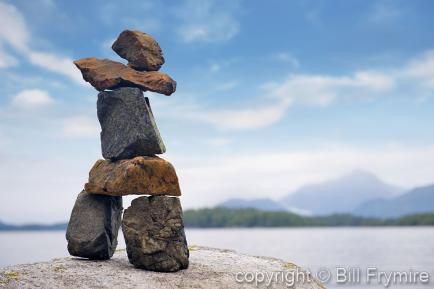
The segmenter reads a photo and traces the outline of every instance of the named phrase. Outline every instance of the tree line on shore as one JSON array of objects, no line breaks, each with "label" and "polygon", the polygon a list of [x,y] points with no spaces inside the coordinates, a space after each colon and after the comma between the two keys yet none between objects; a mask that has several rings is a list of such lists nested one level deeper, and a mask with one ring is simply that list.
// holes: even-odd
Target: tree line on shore
[{"label": "tree line on shore", "polygon": [[[208,208],[184,211],[183,215],[185,226],[192,228],[213,228],[236,227],[336,227],[340,227],[349,226],[353,227],[370,226],[434,226],[434,213],[427,213],[410,215],[397,218],[390,218],[386,219],[361,217],[348,214],[336,214],[325,216],[303,216],[285,211],[265,211],[254,209],[233,209],[216,207],[218,208]],[[38,224],[13,225],[4,223],[0,221],[0,231],[35,231],[58,230],[66,230],[67,223],[59,223],[50,225]]]},{"label": "tree line on shore", "polygon": [[342,226],[430,226],[434,225],[434,213],[428,213],[411,215],[398,218],[388,219],[359,217],[349,214],[336,214],[325,216],[303,216],[284,211],[263,211],[255,209],[204,208],[206,209],[188,210],[184,211],[184,220],[186,227],[207,228],[232,227],[326,227],[331,226],[335,227]]}]

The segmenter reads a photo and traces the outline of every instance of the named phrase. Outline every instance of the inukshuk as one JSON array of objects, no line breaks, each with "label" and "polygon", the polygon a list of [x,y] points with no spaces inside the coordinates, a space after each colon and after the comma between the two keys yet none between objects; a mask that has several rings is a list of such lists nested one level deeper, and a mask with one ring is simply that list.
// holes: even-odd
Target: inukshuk
[{"label": "inukshuk", "polygon": [[[141,32],[125,30],[119,36],[112,47],[117,54],[128,61],[128,66],[121,63],[105,59],[89,58],[81,59],[74,62],[82,74],[84,79],[99,91],[97,103],[97,114],[101,127],[101,147],[104,160],[98,160],[90,171],[88,180],[83,191],[79,194],[71,215],[66,234],[69,254],[90,259],[109,259],[113,254],[117,245],[117,235],[121,224],[127,247],[127,252],[130,263],[139,268],[156,271],[172,272],[187,268],[189,255],[184,229],[181,204],[178,198],[181,194],[177,176],[174,167],[167,161],[154,155],[164,153],[166,150],[155,121],[148,98],[143,96],[143,90],[170,95],[176,90],[176,82],[167,75],[157,71],[165,63],[160,46],[150,35]],[[126,195],[147,195],[134,199],[122,217],[122,198]]]}]

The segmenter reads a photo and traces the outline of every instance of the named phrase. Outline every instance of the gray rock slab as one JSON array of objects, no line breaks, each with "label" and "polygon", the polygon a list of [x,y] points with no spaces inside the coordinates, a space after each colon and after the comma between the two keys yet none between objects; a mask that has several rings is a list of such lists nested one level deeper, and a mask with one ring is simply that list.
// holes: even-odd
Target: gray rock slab
[{"label": "gray rock slab", "polygon": [[163,142],[158,129],[150,106],[149,99],[144,97],[142,91],[137,88],[121,88],[111,91],[105,91],[98,94],[97,111],[99,121],[101,125],[101,140],[102,154],[104,158],[113,160],[126,159],[130,159],[139,156],[150,156],[164,153],[166,149]]},{"label": "gray rock slab", "polygon": [[189,261],[189,255],[182,217],[182,210],[180,201],[177,197],[157,196],[143,196],[133,200],[130,207],[125,211],[122,223],[122,228],[127,248],[128,257],[130,261],[135,267],[148,270],[166,272],[174,272],[188,267]]},{"label": "gray rock slab", "polygon": [[105,261],[94,261],[72,258],[55,259],[51,261],[25,265],[18,265],[0,269],[0,284],[0,288],[57,288],[72,289],[81,288],[88,289],[92,288],[113,289],[188,289],[192,288],[203,289],[264,288],[286,289],[290,288],[321,289],[326,288],[315,279],[307,279],[297,278],[294,286],[288,286],[283,282],[274,282],[269,286],[263,282],[257,285],[253,282],[237,282],[237,273],[259,272],[271,274],[275,272],[290,273],[302,268],[289,266],[284,261],[266,257],[258,257],[237,253],[233,251],[196,246],[191,246],[190,265],[188,269],[169,274],[135,269],[128,261],[125,251],[116,251],[112,259]]},{"label": "gray rock slab", "polygon": [[89,194],[83,190],[78,196],[72,211],[66,234],[66,238],[68,243],[68,250],[71,255],[84,258],[100,260],[109,259],[113,254],[116,249],[118,232],[121,224],[122,206],[122,197],[116,197],[101,195]]}]

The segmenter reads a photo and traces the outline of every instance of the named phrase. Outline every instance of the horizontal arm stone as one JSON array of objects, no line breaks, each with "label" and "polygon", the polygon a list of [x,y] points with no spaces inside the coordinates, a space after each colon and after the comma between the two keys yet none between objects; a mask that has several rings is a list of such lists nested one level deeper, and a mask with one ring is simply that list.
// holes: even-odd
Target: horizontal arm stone
[{"label": "horizontal arm stone", "polygon": [[121,87],[136,87],[146,91],[150,91],[167,95],[171,95],[176,89],[176,82],[166,74],[155,71],[137,71],[121,63],[105,59],[99,59],[92,57],[74,61],[74,63],[81,72],[85,81],[89,82],[93,87],[100,91],[108,89],[115,89]]}]

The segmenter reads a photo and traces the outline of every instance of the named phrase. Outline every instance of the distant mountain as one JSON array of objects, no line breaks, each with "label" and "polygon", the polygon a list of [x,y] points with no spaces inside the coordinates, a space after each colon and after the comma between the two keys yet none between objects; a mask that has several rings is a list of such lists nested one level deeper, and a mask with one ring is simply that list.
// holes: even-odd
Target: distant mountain
[{"label": "distant mountain", "polygon": [[237,198],[233,198],[223,202],[217,205],[216,207],[226,208],[233,209],[238,209],[251,208],[260,210],[265,211],[286,211],[286,208],[282,205],[272,200],[267,198],[253,199],[250,200]]},{"label": "distant mountain", "polygon": [[338,213],[352,213],[357,207],[366,202],[375,199],[388,199],[398,195],[403,190],[395,186],[387,184],[382,181],[373,174],[362,170],[356,170],[337,179],[304,186],[295,192],[290,194],[282,199],[282,203],[289,208],[293,208],[292,211],[296,209],[300,211],[307,211],[314,215],[324,215]]},{"label": "distant mountain", "polygon": [[382,217],[380,218],[398,217],[411,214],[424,213],[434,213],[434,185],[416,188],[404,194],[392,199],[380,199],[368,201],[358,206],[354,212],[355,215],[370,217]]}]

